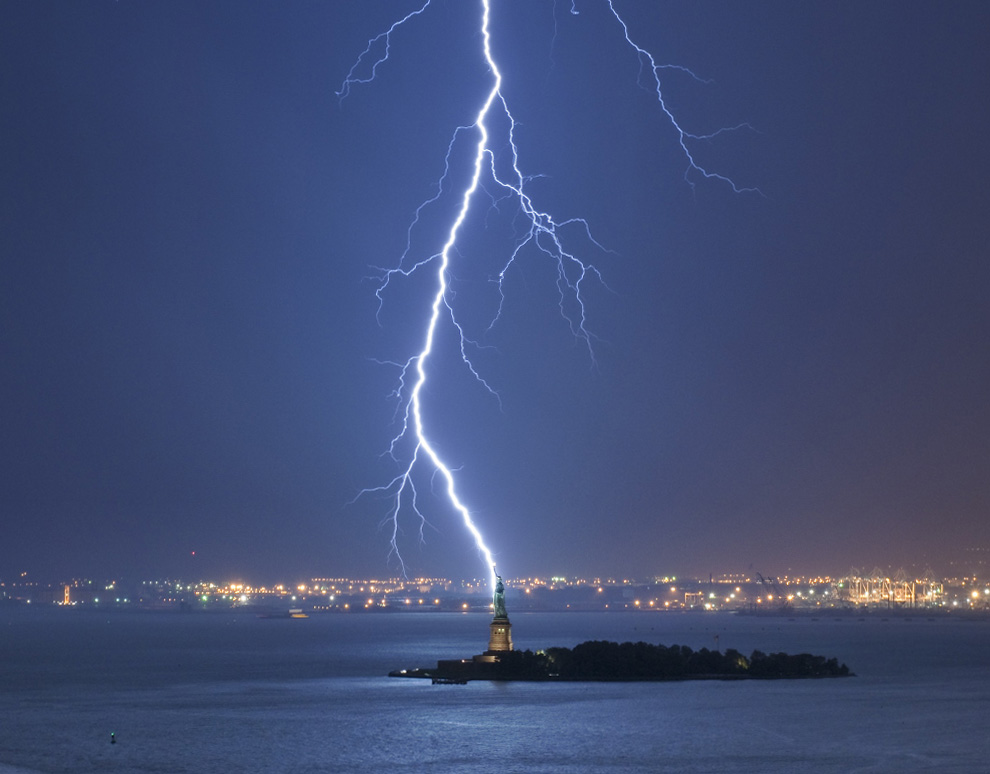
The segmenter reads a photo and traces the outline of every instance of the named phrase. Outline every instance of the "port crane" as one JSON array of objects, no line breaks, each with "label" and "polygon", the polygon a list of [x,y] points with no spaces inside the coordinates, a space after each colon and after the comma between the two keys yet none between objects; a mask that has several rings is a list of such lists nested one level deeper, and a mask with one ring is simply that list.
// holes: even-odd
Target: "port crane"
[{"label": "port crane", "polygon": [[767,596],[768,600],[773,602],[781,609],[785,608],[789,605],[786,595],[782,593],[774,577],[769,575],[766,578],[757,571],[756,576],[760,584],[768,591]]}]

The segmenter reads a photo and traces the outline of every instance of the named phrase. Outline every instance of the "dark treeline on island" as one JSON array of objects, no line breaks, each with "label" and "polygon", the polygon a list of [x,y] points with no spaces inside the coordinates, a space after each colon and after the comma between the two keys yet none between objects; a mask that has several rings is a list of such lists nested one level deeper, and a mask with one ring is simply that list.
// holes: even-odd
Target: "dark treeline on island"
[{"label": "dark treeline on island", "polygon": [[528,650],[499,653],[496,663],[482,663],[472,660],[439,662],[437,669],[404,670],[390,673],[391,676],[431,678],[443,682],[460,682],[470,680],[599,681],[646,681],[712,679],[780,679],[842,677],[852,675],[848,667],[835,659],[803,653],[795,655],[780,653],[766,654],[755,650],[748,658],[732,648],[723,653],[705,648],[695,651],[686,646],[674,645],[668,646],[637,642],[588,641],[571,648],[555,647],[534,653]]},{"label": "dark treeline on island", "polygon": [[545,671],[565,679],[670,679],[713,676],[726,677],[737,676],[767,678],[848,676],[848,667],[838,664],[837,660],[809,654],[788,655],[783,653],[767,654],[755,650],[748,659],[733,648],[722,652],[705,648],[695,651],[686,646],[653,645],[643,642],[621,644],[607,641],[587,641],[572,648],[550,648],[543,655],[526,652],[505,654],[509,656],[521,655],[523,662],[545,663]]}]

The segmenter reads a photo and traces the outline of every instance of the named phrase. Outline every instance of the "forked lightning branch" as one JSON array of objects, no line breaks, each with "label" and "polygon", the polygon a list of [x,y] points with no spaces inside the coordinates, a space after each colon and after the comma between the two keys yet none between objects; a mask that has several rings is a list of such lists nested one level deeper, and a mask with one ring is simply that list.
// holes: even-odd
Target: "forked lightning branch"
[{"label": "forked lightning branch", "polygon": [[[594,238],[587,220],[571,215],[562,218],[541,210],[527,188],[528,176],[520,167],[516,133],[517,125],[492,46],[491,15],[499,10],[498,0],[480,0],[478,7],[479,53],[488,70],[488,83],[480,86],[476,112],[462,125],[453,128],[436,195],[422,203],[410,217],[409,236],[425,210],[441,198],[456,148],[466,145],[471,149],[467,183],[456,194],[458,204],[443,241],[428,255],[401,254],[394,268],[384,270],[376,293],[380,304],[389,285],[423,272],[432,275],[431,292],[421,299],[426,316],[419,348],[398,364],[399,429],[387,449],[399,470],[388,482],[362,490],[358,496],[373,494],[385,496],[389,503],[384,521],[390,532],[391,555],[405,572],[398,542],[402,520],[413,519],[421,536],[425,520],[414,476],[423,472],[429,480],[440,477],[445,498],[472,537],[495,588],[495,559],[467,505],[459,496],[453,468],[438,455],[421,397],[429,379],[442,380],[445,376],[431,366],[441,326],[449,326],[458,344],[460,364],[488,391],[497,397],[469,356],[475,343],[465,335],[450,289],[451,268],[455,259],[464,259],[456,248],[480,189],[502,190],[504,197],[513,201],[524,226],[519,237],[506,245],[504,262],[495,282],[500,303],[492,325],[496,324],[503,306],[506,272],[521,256],[539,255],[555,268],[561,317],[594,360],[594,337],[586,321],[585,289],[588,282],[603,282],[600,272],[583,254],[604,249]],[[682,66],[660,65],[650,52],[633,41],[630,30],[611,0],[601,0],[615,19],[615,33],[622,36],[629,48],[632,77],[647,77],[648,91],[676,132],[685,161],[684,179],[692,186],[702,180],[721,182],[738,192],[756,190],[739,187],[731,179],[700,166],[692,152],[691,142],[711,139],[719,133],[741,128],[737,126],[702,135],[684,129],[665,103],[661,75],[670,68],[698,77]],[[393,35],[415,33],[415,25],[428,23],[433,0],[428,0],[370,41],[352,66],[336,95],[343,100],[356,88],[383,76],[389,65]],[[579,15],[578,2],[573,2],[569,13]],[[580,238],[572,245],[574,233]]]}]

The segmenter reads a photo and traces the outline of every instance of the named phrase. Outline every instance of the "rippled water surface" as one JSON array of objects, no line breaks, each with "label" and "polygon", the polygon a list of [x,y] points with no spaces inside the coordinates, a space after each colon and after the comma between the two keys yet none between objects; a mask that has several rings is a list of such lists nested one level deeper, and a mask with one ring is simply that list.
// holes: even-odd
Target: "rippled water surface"
[{"label": "rippled water surface", "polygon": [[943,619],[761,618],[717,614],[585,613],[513,615],[513,637],[518,648],[572,645],[587,639],[634,640],[714,648],[767,651],[813,652],[846,662],[858,676],[836,680],[590,684],[471,683],[466,686],[433,686],[427,681],[386,678],[390,669],[433,665],[438,658],[466,657],[485,649],[488,632],[486,616],[425,613],[315,616],[305,620],[263,619],[241,613],[107,613],[17,608],[0,612],[0,772],[377,772],[986,772],[990,758],[990,622]]}]

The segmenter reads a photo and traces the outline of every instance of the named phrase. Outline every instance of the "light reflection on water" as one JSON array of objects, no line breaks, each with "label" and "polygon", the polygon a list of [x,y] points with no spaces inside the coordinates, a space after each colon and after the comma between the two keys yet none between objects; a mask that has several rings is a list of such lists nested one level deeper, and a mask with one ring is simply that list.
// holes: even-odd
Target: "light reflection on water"
[{"label": "light reflection on water", "polygon": [[859,675],[853,679],[815,681],[552,684],[490,683],[449,686],[383,677],[390,669],[430,665],[438,659],[468,656],[485,649],[488,629],[485,616],[426,613],[316,616],[305,620],[260,620],[248,614],[159,614],[16,610],[0,613],[0,763],[43,772],[555,772],[967,772],[983,770],[990,748],[983,718],[990,695],[990,623],[914,618],[822,620],[652,613],[567,613],[514,615],[513,640],[520,649],[573,644],[587,639],[636,640],[712,648],[767,651],[808,652],[837,657]]}]

